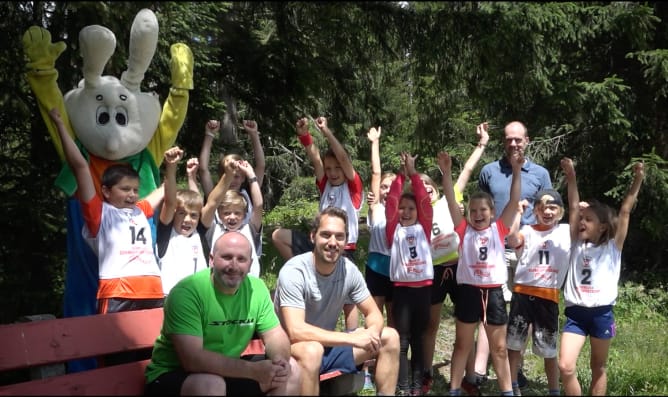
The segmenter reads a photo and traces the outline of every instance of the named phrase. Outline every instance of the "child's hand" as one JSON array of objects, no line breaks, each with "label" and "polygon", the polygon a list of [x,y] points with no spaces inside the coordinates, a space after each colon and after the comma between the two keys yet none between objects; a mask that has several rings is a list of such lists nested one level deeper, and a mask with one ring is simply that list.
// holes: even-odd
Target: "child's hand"
[{"label": "child's hand", "polygon": [[404,167],[405,172],[404,173],[408,176],[412,175],[416,173],[415,166],[415,161],[418,156],[419,155],[412,156],[408,153],[406,152],[402,152],[401,155],[401,162]]},{"label": "child's hand", "polygon": [[509,159],[513,170],[520,170],[525,161],[524,156],[518,152],[514,152]]},{"label": "child's hand", "polygon": [[48,114],[54,123],[59,124],[63,123],[63,121],[60,113],[58,109],[54,107],[54,108],[50,110]]},{"label": "child's hand", "polygon": [[252,135],[259,135],[257,123],[253,120],[243,120],[243,127],[247,134]]},{"label": "child's hand", "polygon": [[323,131],[323,130],[327,129],[327,120],[325,117],[321,116],[315,120],[316,122],[316,126],[317,126],[319,130]]},{"label": "child's hand", "polygon": [[487,144],[489,139],[489,135],[488,133],[489,129],[487,121],[478,125],[476,131],[477,136],[478,134],[479,140],[478,144],[483,146]]},{"label": "child's hand", "polygon": [[305,117],[298,120],[297,119],[296,126],[296,131],[298,135],[305,135],[309,133],[308,124],[308,119]]},{"label": "child's hand", "polygon": [[242,172],[247,178],[251,178],[255,176],[253,167],[247,161],[243,160],[240,160],[236,162],[236,168]]},{"label": "child's hand", "polygon": [[377,130],[375,127],[371,127],[367,133],[367,137],[370,142],[374,142],[379,140],[381,133],[381,127],[379,126]]},{"label": "child's hand", "polygon": [[170,148],[165,151],[164,158],[166,163],[169,164],[175,164],[179,162],[183,156],[184,151],[177,146],[173,146],[175,147]]},{"label": "child's hand", "polygon": [[447,152],[442,151],[437,154],[437,163],[442,174],[446,174],[445,173],[450,171],[451,170],[452,160],[450,156]]},{"label": "child's hand", "polygon": [[566,176],[574,176],[575,172],[573,163],[572,159],[568,158],[569,157],[564,157],[560,162],[561,167],[564,172]]},{"label": "child's hand", "polygon": [[199,162],[197,157],[193,157],[193,158],[188,159],[186,165],[186,172],[189,178],[196,178],[199,167]]},{"label": "child's hand", "polygon": [[205,133],[215,134],[219,134],[218,133],[220,129],[220,122],[217,120],[209,120],[206,125],[205,128]]},{"label": "child's hand", "polygon": [[638,162],[634,164],[633,169],[634,175],[636,179],[643,179],[645,174],[644,169],[644,163],[642,162]]},{"label": "child's hand", "polygon": [[375,201],[375,196],[373,192],[369,191],[367,194],[367,202],[368,206],[370,206],[374,204],[376,200]]}]

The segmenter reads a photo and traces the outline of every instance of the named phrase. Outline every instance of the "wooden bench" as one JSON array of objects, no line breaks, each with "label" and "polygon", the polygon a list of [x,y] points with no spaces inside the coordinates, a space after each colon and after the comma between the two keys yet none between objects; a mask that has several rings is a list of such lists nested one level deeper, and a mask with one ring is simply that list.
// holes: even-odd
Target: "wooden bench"
[{"label": "wooden bench", "polygon": [[[55,319],[0,325],[0,370],[1,378],[0,395],[143,395],[145,379],[144,372],[149,360],[143,359],[123,364],[108,366],[70,374],[64,374],[64,363],[73,360],[95,357],[124,352],[137,352],[139,356],[148,357],[162,325],[164,311],[160,308],[109,314]],[[324,395],[334,385],[335,394],[353,394],[360,389],[358,375],[337,373],[323,374],[321,378]],[[61,368],[58,374],[40,379],[30,379],[26,372],[54,365]],[[260,339],[253,339],[242,355],[264,353],[264,347]]]}]

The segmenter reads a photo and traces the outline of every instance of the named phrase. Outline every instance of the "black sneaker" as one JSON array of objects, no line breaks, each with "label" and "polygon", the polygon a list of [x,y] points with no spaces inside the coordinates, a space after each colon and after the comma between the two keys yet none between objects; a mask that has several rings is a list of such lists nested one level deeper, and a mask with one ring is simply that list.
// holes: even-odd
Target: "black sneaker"
[{"label": "black sneaker", "polygon": [[522,369],[520,367],[520,370],[518,372],[517,381],[518,385],[520,388],[524,388],[526,387],[528,383],[528,379],[526,377],[523,373]]}]

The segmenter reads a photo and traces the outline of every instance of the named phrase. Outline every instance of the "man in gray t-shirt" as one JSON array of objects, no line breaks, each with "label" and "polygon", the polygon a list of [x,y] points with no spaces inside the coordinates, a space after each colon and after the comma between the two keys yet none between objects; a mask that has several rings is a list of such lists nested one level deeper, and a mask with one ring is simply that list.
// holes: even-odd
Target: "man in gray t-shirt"
[{"label": "man in gray t-shirt", "polygon": [[[291,353],[302,368],[301,395],[319,395],[319,374],[331,371],[354,372],[368,359],[376,358],[376,386],[379,394],[394,395],[398,374],[399,350],[399,336],[395,329],[384,326],[384,318],[367,289],[363,276],[354,263],[343,256],[347,235],[347,217],[345,211],[335,207],[325,208],[316,218],[311,236],[314,244],[313,251],[292,257],[280,270],[274,300],[279,318],[291,341]],[[345,304],[354,301],[363,317],[365,328],[358,328],[350,332],[336,331],[336,324]]]}]

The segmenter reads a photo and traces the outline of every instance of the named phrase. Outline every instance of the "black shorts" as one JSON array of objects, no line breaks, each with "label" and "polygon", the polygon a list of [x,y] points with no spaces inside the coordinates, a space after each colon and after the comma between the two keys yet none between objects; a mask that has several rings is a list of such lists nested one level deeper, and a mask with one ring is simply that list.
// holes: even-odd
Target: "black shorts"
[{"label": "black shorts", "polygon": [[365,280],[368,288],[370,292],[373,297],[378,297],[376,296],[384,297],[386,302],[391,302],[393,294],[393,284],[389,277],[375,271],[368,267],[365,267]]},{"label": "black shorts", "polygon": [[446,296],[450,295],[450,300],[454,305],[456,302],[456,292],[458,287],[456,281],[457,263],[450,265],[438,265],[434,266],[434,276],[431,288],[431,305],[442,304],[445,300]]},{"label": "black shorts", "polygon": [[532,325],[532,350],[534,354],[544,358],[557,358],[557,340],[559,336],[558,322],[559,312],[558,303],[539,297],[514,292],[511,300],[506,342],[508,350],[521,351],[527,343],[529,325]]},{"label": "black shorts", "polygon": [[[184,371],[182,367],[178,369],[162,374],[152,382],[145,385],[144,396],[180,396],[181,388],[183,383],[190,374]],[[226,385],[227,395],[240,396],[253,396],[266,395],[261,390],[259,385],[256,381],[245,378],[224,378]],[[267,358],[262,355],[251,355],[240,359],[251,361],[259,361]]]},{"label": "black shorts", "polygon": [[306,252],[310,252],[314,249],[314,244],[311,240],[310,235],[299,230],[292,229],[291,232],[292,248],[292,252],[293,256],[295,256]]},{"label": "black shorts", "polygon": [[[492,287],[490,288],[480,287],[464,284],[460,284],[457,289],[457,295],[455,307],[455,317],[460,321],[467,323],[475,323],[479,321],[492,325],[506,325],[508,321],[508,315],[506,309],[506,304],[504,299],[502,287]],[[486,310],[482,310],[485,306]]]}]

